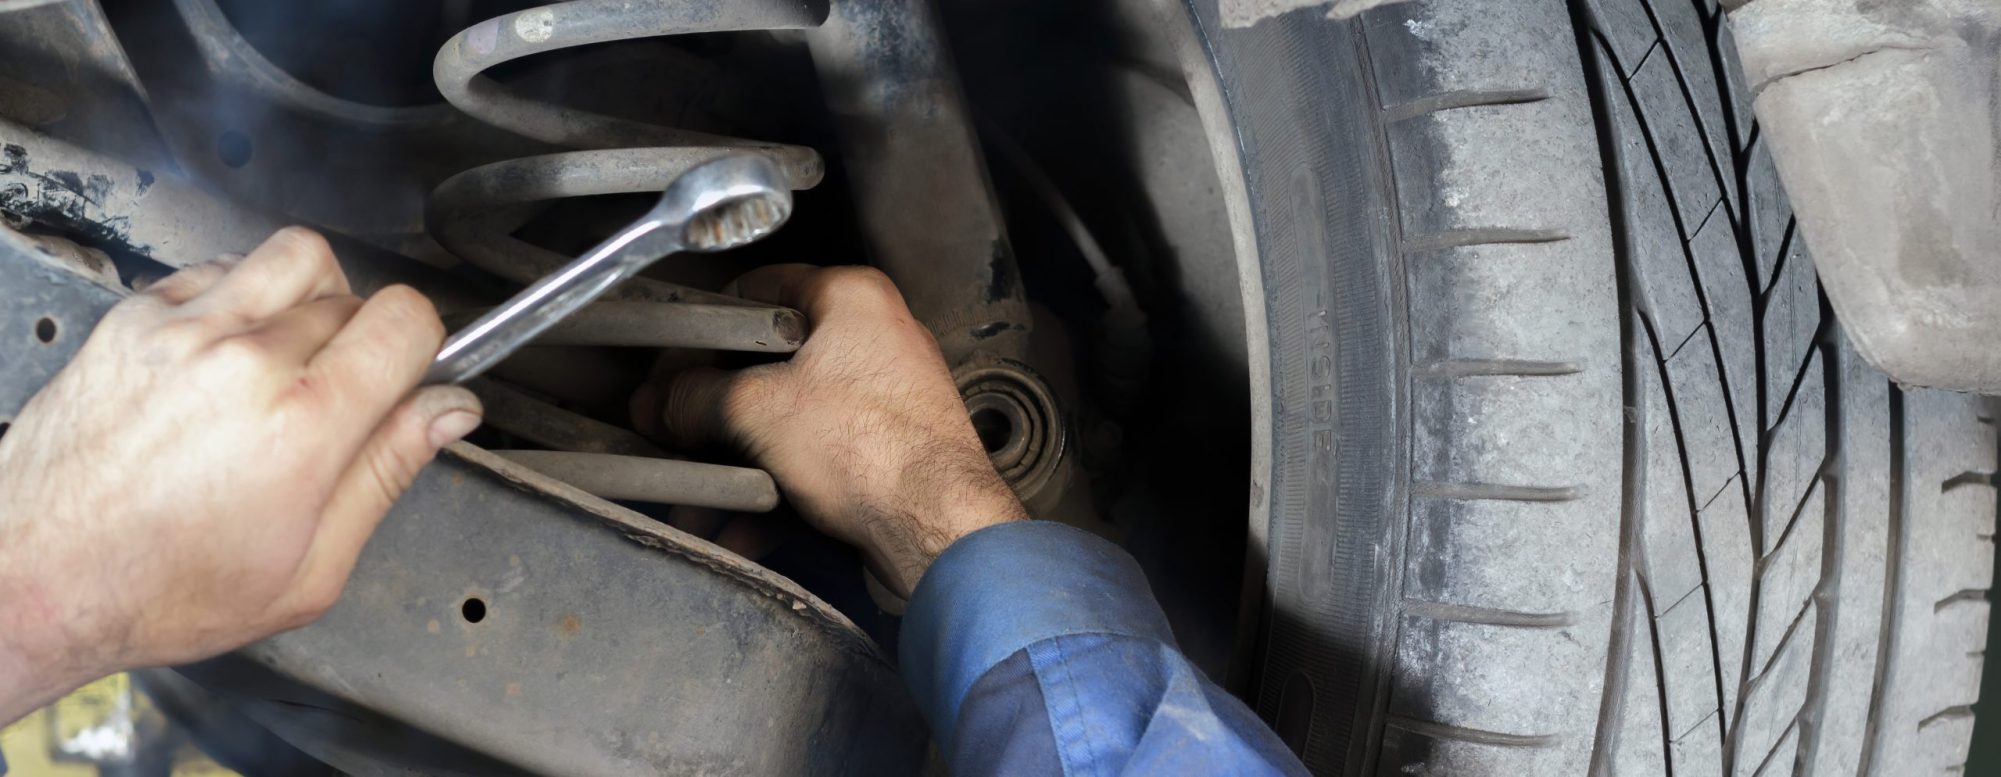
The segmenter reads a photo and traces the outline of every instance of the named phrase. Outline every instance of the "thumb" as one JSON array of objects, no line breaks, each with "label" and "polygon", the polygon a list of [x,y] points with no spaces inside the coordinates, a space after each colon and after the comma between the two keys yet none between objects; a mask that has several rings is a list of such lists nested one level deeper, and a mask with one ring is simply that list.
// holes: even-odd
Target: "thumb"
[{"label": "thumb", "polygon": [[384,419],[340,478],[324,510],[296,584],[309,600],[330,600],[344,584],[362,548],[383,516],[440,449],[470,433],[481,421],[482,406],[471,392],[459,386],[430,386],[413,392]]},{"label": "thumb", "polygon": [[743,448],[761,424],[770,391],[771,370],[782,365],[765,365],[732,371],[709,367],[695,367],[677,373],[650,393],[650,404],[657,408],[658,431],[679,447],[690,448],[724,445]]}]

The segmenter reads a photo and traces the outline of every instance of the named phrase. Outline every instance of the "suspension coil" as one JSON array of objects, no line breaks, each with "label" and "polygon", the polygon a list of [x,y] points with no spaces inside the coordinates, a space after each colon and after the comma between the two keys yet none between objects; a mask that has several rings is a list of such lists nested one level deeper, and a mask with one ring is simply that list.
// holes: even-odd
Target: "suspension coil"
[{"label": "suspension coil", "polygon": [[[734,138],[655,125],[537,101],[513,93],[482,73],[508,61],[572,47],[642,38],[703,33],[812,28],[824,22],[824,8],[801,0],[575,0],[506,14],[462,30],[439,49],[432,75],[445,100],[473,118],[526,137],[573,150],[501,161],[466,170],[444,181],[432,193],[425,212],[426,229],[441,246],[466,262],[515,283],[529,284],[568,262],[570,258],[511,236],[539,203],[564,198],[606,194],[658,192],[688,168],[725,154],[759,153],[775,161],[793,189],[810,188],[821,180],[824,165],[811,148]],[[614,289],[599,306],[569,324],[561,342],[570,345],[642,345],[775,352],[795,350],[803,338],[803,323],[794,312],[776,308],[746,312],[744,300],[642,277]],[[640,458],[628,469],[658,492],[664,481],[687,480],[695,470],[679,462]],[[769,477],[730,480],[758,493],[736,501],[764,504]],[[714,492],[717,477],[678,489],[670,485],[657,501],[673,501],[674,493]],[[550,462],[549,456],[523,456],[520,460]]]}]

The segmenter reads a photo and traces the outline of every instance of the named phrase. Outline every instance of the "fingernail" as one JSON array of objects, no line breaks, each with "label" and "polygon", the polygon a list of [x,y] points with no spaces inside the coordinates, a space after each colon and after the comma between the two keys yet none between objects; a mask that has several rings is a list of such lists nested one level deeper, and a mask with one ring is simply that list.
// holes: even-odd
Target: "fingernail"
[{"label": "fingernail", "polygon": [[435,418],[431,423],[428,430],[429,441],[434,448],[442,448],[461,439],[479,426],[482,419],[478,414],[463,410],[454,410]]}]

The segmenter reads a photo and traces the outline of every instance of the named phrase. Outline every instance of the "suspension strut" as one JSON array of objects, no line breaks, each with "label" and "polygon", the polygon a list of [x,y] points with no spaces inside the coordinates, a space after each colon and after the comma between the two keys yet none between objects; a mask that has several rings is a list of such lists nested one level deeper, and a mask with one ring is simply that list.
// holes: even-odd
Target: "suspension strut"
[{"label": "suspension strut", "polygon": [[1029,363],[1030,310],[972,119],[932,0],[835,0],[826,23],[805,34],[828,105],[840,131],[844,160],[864,234],[875,262],[898,283],[915,316],[935,334],[994,464],[1034,513],[1046,513],[1062,495],[1069,476],[1067,423],[1053,393]]}]

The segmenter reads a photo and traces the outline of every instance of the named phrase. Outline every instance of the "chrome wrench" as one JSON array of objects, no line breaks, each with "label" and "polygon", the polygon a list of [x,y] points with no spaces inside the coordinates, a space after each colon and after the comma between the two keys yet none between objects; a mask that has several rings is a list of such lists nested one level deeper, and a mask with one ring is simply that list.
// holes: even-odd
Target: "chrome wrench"
[{"label": "chrome wrench", "polygon": [[666,187],[659,202],[648,213],[554,273],[533,284],[447,339],[424,378],[425,385],[460,383],[487,370],[545,330],[659,259],[681,251],[713,252],[748,244],[772,233],[788,219],[792,205],[791,195],[776,165],[761,155],[737,154],[703,162],[680,174]]}]

